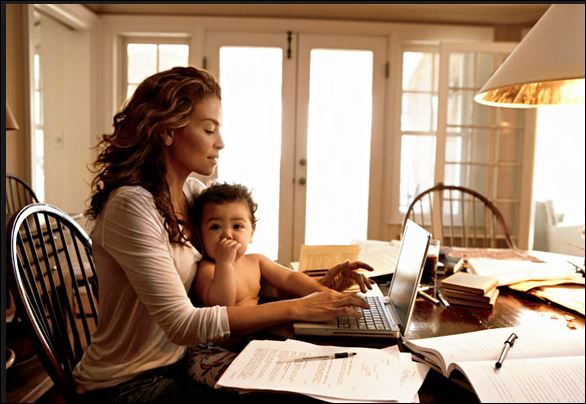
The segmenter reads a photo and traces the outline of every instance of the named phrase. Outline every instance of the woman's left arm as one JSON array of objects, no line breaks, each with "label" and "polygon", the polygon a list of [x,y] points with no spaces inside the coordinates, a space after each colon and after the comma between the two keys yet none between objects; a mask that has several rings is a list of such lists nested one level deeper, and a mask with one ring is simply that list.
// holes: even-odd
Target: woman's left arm
[{"label": "woman's left arm", "polygon": [[289,269],[262,255],[256,254],[262,278],[272,286],[276,288],[280,292],[285,292],[294,296],[305,296],[311,293],[327,289],[323,284],[301,272]]},{"label": "woman's left arm", "polygon": [[371,280],[363,274],[356,272],[359,269],[373,270],[372,266],[360,261],[347,261],[337,265],[329,269],[325,276],[318,281],[300,272],[291,270],[273,261],[262,255],[258,255],[259,263],[261,274],[265,280],[278,289],[296,296],[304,296],[313,292],[329,288],[339,291],[343,291],[356,284],[360,287],[361,291],[364,292],[371,288]]}]

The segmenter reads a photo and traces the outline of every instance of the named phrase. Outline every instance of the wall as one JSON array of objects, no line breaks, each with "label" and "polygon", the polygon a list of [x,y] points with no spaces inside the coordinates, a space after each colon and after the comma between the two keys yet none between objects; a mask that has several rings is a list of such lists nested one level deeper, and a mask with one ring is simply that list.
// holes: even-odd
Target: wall
[{"label": "wall", "polygon": [[11,131],[6,133],[6,172],[14,174],[30,182],[30,161],[26,136],[28,126],[27,121],[25,85],[26,71],[23,67],[26,63],[25,42],[23,26],[25,8],[21,5],[6,4],[6,58],[5,62],[6,74],[6,101],[10,106],[20,127],[19,131]]}]

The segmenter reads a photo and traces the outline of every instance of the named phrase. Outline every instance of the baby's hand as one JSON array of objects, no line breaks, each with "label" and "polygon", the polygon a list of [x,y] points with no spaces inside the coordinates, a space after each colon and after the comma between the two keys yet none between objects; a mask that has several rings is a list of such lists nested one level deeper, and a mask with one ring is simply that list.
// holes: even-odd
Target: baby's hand
[{"label": "baby's hand", "polygon": [[233,263],[237,258],[238,251],[241,246],[241,244],[235,240],[226,238],[223,238],[218,244],[216,252],[216,264],[220,263],[229,264]]}]

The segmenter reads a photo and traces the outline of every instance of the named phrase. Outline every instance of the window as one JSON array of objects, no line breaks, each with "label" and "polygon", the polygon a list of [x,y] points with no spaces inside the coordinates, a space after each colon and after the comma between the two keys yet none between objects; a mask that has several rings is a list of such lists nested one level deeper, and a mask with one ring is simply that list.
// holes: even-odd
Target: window
[{"label": "window", "polygon": [[436,48],[406,47],[402,54],[403,63],[402,69],[401,152],[400,181],[400,195],[399,208],[401,215],[405,213],[410,203],[416,195],[434,184],[434,174],[437,122],[437,108],[439,65],[439,55]]},{"label": "window", "polygon": [[539,108],[537,116],[536,151],[536,162],[534,172],[534,200],[539,201],[552,200],[555,212],[563,214],[563,224],[568,225],[584,224],[585,188],[584,156],[585,138],[585,111],[583,106],[555,106]]},{"label": "window", "polygon": [[159,40],[152,41],[132,38],[126,40],[126,74],[125,93],[124,98],[130,98],[139,84],[147,77],[155,73],[177,66],[188,66],[189,54],[189,45],[182,43],[170,43]]},{"label": "window", "polygon": [[[511,43],[478,43],[474,44],[440,44],[439,48],[404,46],[402,53],[401,127],[400,195],[398,213],[404,214],[409,204],[417,194],[439,182],[471,188],[483,194],[496,205],[504,216],[513,238],[519,240],[519,231],[529,219],[526,211],[529,201],[522,193],[523,170],[530,168],[531,159],[523,155],[524,143],[529,136],[525,122],[525,111],[484,106],[474,102],[473,97],[502,62],[515,45]],[[454,210],[458,209],[459,201],[454,201]]]}]

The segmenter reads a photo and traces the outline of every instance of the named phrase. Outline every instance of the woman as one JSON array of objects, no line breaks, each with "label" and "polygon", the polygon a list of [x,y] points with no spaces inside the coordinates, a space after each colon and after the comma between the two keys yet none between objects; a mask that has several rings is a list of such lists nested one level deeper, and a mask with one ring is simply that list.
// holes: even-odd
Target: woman
[{"label": "woman", "polygon": [[[221,91],[214,77],[205,71],[190,67],[177,67],[151,76],[141,83],[126,106],[114,116],[114,133],[102,136],[102,149],[95,164],[97,170],[88,215],[95,220],[92,241],[99,285],[99,325],[86,352],[74,372],[79,394],[84,394],[84,399],[122,402],[201,397],[201,393],[188,378],[182,362],[187,345],[223,339],[231,335],[249,333],[289,321],[317,321],[330,320],[343,313],[355,315],[354,306],[367,306],[359,297],[330,290],[311,294],[302,298],[249,307],[194,307],[187,294],[194,278],[201,255],[189,242],[191,231],[188,219],[188,199],[205,188],[202,183],[189,176],[193,172],[206,176],[213,174],[223,143],[220,133]],[[370,267],[358,261],[335,266],[324,278],[322,284],[339,291],[356,282],[364,289],[367,280],[353,270]]]}]

